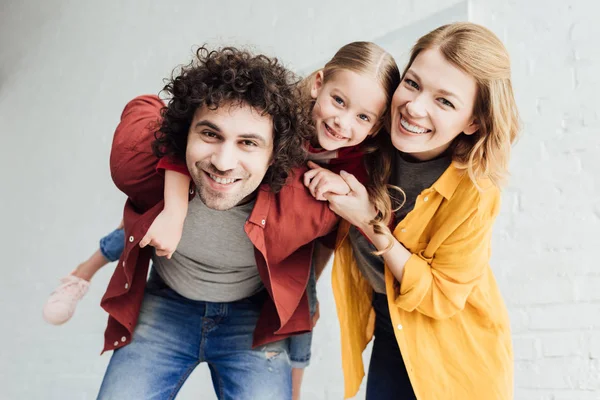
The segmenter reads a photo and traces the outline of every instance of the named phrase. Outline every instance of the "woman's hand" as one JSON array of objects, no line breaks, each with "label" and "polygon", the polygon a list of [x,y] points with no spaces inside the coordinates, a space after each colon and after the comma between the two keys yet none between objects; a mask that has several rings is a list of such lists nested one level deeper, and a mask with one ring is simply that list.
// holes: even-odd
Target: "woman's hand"
[{"label": "woman's hand", "polygon": [[368,228],[370,221],[374,219],[377,214],[375,207],[371,204],[367,190],[356,178],[355,176],[344,171],[341,171],[339,176],[343,179],[351,191],[345,195],[325,193],[324,197],[329,201],[331,210],[341,217],[362,230]]},{"label": "woman's hand", "polygon": [[308,165],[311,169],[304,174],[304,183],[305,185],[316,200],[325,201],[324,193],[344,195],[350,192],[350,188],[341,176],[309,160]]}]

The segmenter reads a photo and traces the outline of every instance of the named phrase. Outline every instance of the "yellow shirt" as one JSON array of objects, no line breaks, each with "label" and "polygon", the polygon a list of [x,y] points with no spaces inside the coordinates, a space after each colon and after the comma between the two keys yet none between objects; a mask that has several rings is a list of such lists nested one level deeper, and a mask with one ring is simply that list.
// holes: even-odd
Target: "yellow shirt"
[{"label": "yellow shirt", "polygon": [[[508,314],[489,264],[491,231],[500,206],[500,192],[487,181],[479,183],[483,190],[479,191],[465,173],[451,165],[434,184],[419,195],[414,208],[395,228],[393,234],[412,254],[405,266],[403,279],[400,286],[386,265],[385,272],[386,289],[392,324],[413,388],[418,400],[504,400],[513,398],[513,356]],[[364,376],[362,353],[374,333],[374,312],[371,305],[372,287],[358,270],[347,235],[350,224],[344,221],[339,230],[332,274],[332,283],[341,330],[342,354],[346,398],[355,396]]]}]

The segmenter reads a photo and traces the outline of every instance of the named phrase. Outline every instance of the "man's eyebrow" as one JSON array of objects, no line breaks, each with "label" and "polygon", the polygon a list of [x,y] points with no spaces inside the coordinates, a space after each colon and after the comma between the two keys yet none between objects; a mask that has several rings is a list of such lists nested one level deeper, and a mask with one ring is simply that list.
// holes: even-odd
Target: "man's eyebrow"
[{"label": "man's eyebrow", "polygon": [[205,126],[210,128],[218,132],[222,131],[221,130],[219,127],[210,121],[208,120],[201,120],[196,123],[194,127],[196,129],[202,126]]},{"label": "man's eyebrow", "polygon": [[261,144],[265,145],[268,143],[267,142],[264,138],[264,137],[258,134],[252,133],[244,133],[246,134],[241,134],[239,137],[243,139],[251,139],[259,141]]}]

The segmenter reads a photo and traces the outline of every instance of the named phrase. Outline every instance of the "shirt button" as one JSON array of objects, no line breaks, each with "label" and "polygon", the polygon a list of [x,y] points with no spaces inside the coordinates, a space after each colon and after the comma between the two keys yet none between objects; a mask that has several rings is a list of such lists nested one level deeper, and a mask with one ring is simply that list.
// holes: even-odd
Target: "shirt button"
[{"label": "shirt button", "polygon": [[121,339],[122,342],[125,342],[127,340],[125,336],[124,335]]},{"label": "shirt button", "polygon": [[425,197],[424,200],[426,203],[428,201],[428,197]]},{"label": "shirt button", "polygon": [[405,233],[406,231],[405,227],[404,229],[403,227],[401,230],[402,233]]},{"label": "shirt button", "polygon": [[190,194],[194,194],[194,189],[190,189],[190,193],[189,191]]},{"label": "shirt button", "polygon": [[397,327],[399,330],[403,330],[401,329],[403,328],[401,324],[398,324]]},{"label": "shirt button", "polygon": [[129,242],[133,242],[134,241],[134,237],[132,236],[129,237]]},{"label": "shirt button", "polygon": [[122,263],[123,268],[124,267],[126,266],[126,262],[124,260]]},{"label": "shirt button", "polygon": [[261,222],[262,225],[265,225],[266,221],[263,219]]},{"label": "shirt button", "polygon": [[119,345],[119,342],[117,341],[115,341],[114,344],[115,347]]},{"label": "shirt button", "polygon": [[129,286],[128,283],[125,283],[125,287],[124,285],[125,289],[128,289]]}]

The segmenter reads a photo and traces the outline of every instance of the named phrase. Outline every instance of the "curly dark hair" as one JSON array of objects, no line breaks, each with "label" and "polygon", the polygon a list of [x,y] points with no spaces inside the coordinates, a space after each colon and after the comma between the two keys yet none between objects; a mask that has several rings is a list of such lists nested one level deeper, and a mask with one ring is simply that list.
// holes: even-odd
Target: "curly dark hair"
[{"label": "curly dark hair", "polygon": [[210,109],[216,109],[225,102],[246,104],[273,119],[274,137],[273,161],[262,182],[268,183],[272,191],[278,192],[285,183],[293,168],[300,166],[306,161],[306,143],[313,134],[313,128],[309,113],[301,97],[296,76],[275,59],[262,55],[254,55],[248,51],[230,47],[210,51],[204,45],[195,52],[195,57],[190,64],[175,69],[163,90],[170,99],[167,106],[161,112],[162,118],[153,143],[153,151],[159,157],[168,156],[185,160],[188,131],[197,107],[206,106]]}]

